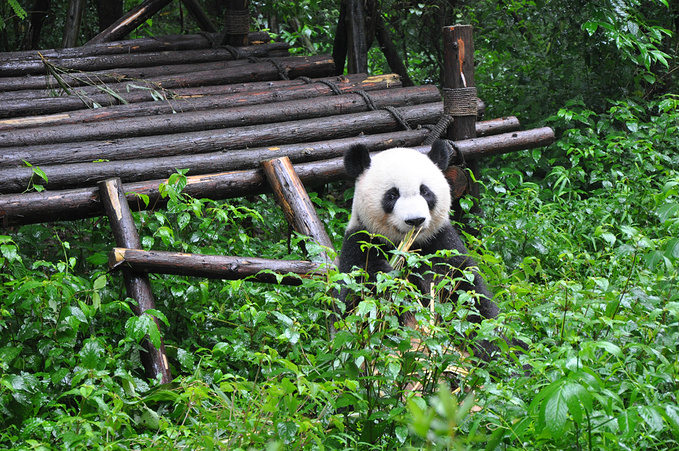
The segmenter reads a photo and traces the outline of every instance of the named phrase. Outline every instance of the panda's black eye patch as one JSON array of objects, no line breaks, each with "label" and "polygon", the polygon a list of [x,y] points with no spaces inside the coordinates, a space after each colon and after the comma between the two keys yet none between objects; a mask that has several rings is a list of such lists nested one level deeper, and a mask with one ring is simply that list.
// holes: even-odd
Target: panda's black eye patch
[{"label": "panda's black eye patch", "polygon": [[400,192],[399,192],[398,188],[394,187],[385,192],[382,199],[382,208],[385,213],[392,213],[395,206],[396,202],[400,196]]},{"label": "panda's black eye patch", "polygon": [[426,201],[428,205],[429,210],[433,210],[436,206],[437,198],[434,192],[428,188],[424,183],[420,187],[420,194]]}]

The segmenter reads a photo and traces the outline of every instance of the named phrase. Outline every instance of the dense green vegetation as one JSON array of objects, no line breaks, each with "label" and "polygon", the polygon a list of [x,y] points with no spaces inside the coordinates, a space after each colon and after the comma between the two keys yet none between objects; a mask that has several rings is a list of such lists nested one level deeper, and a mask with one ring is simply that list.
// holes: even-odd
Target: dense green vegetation
[{"label": "dense green vegetation", "polygon": [[[301,288],[159,276],[151,278],[175,381],[167,387],[144,379],[139,359],[140,342],[151,325],[132,316],[120,275],[106,273],[106,254],[113,244],[106,218],[63,224],[43,224],[2,231],[0,246],[0,447],[19,449],[400,449],[679,449],[679,293],[677,289],[679,254],[679,96],[675,94],[677,10],[664,1],[456,2],[407,3],[383,1],[382,6],[396,42],[406,50],[412,77],[420,83],[439,79],[436,33],[441,23],[474,23],[478,87],[492,117],[517,113],[525,125],[546,123],[558,130],[559,140],[550,148],[517,153],[483,162],[482,216],[473,220],[480,233],[467,239],[505,314],[473,330],[465,320],[469,305],[435,305],[446,326],[434,323],[429,309],[421,309],[404,277],[385,277],[377,283],[378,296],[365,299],[332,339],[328,332],[332,289],[342,276],[306,282]],[[142,212],[135,217],[146,249],[306,259],[296,235],[288,244],[287,223],[270,197],[262,196],[225,203],[182,196],[182,176],[178,174],[166,188],[172,199],[168,211]],[[292,41],[310,32],[317,52],[330,49],[337,10],[331,2],[275,2],[281,18],[297,18],[297,27],[281,26],[281,35]],[[334,184],[313,198],[338,249],[348,217],[350,190]],[[460,355],[456,350],[473,350],[474,339],[493,338],[497,329],[530,345],[528,354],[504,353],[486,365]],[[422,328],[399,328],[393,312],[413,308]],[[27,4],[2,1],[8,35],[18,34],[8,8]],[[252,2],[264,27],[272,6]],[[378,50],[372,50],[372,71],[387,71]],[[154,21],[145,32],[168,32]]]}]

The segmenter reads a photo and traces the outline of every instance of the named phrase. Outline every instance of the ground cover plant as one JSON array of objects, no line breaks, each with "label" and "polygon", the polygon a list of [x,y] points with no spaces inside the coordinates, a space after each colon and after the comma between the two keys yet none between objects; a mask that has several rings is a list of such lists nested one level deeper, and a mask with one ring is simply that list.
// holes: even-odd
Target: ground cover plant
[{"label": "ground cover plant", "polygon": [[[106,254],[114,244],[106,217],[63,224],[41,224],[0,231],[0,449],[475,449],[498,450],[531,449],[679,449],[679,294],[677,288],[679,248],[679,100],[673,80],[676,11],[661,2],[597,2],[505,2],[504,9],[488,1],[457,9],[434,2],[395,8],[384,15],[408,48],[414,80],[436,80],[435,51],[422,49],[429,23],[441,11],[450,20],[475,24],[479,90],[493,115],[518,113],[525,125],[548,123],[560,137],[550,148],[515,153],[483,162],[481,216],[471,218],[477,232],[466,239],[504,314],[471,330],[465,319],[471,304],[435,304],[434,312],[421,307],[405,277],[409,268],[428,259],[406,254],[406,270],[395,277],[386,276],[330,336],[332,290],[340,280],[357,288],[357,274],[310,280],[295,288],[242,281],[229,282],[170,276],[152,276],[158,315],[175,379],[169,386],[144,379],[139,345],[152,323],[134,318],[119,274],[106,272]],[[171,198],[168,209],[140,213],[135,216],[145,249],[278,258],[312,258],[319,250],[301,236],[289,236],[286,220],[268,195],[220,202],[183,196],[183,171],[178,172],[163,190]],[[311,195],[337,249],[348,218],[350,191],[346,185],[331,185]],[[481,338],[495,339],[504,352],[488,364],[460,355]],[[529,344],[529,353],[514,353],[493,335],[496,330]],[[395,313],[412,308],[418,320],[418,328],[399,327]],[[322,13],[323,2],[309,2],[310,18]]]},{"label": "ground cover plant", "polygon": [[[483,366],[454,352],[474,344],[464,318],[470,307],[438,304],[435,310],[450,326],[434,324],[430,311],[415,304],[412,288],[400,277],[378,280],[379,298],[367,296],[333,338],[328,333],[332,284],[341,276],[307,282],[301,289],[241,281],[225,282],[166,276],[152,278],[175,381],[167,387],[144,379],[139,360],[140,343],[150,324],[133,318],[119,275],[105,273],[105,255],[112,243],[106,219],[23,227],[2,236],[1,385],[2,424],[0,442],[6,448],[65,449],[91,448],[132,449],[206,448],[211,449],[461,448],[466,449],[674,449],[679,435],[677,340],[679,336],[677,279],[679,190],[676,149],[677,96],[667,96],[648,104],[618,103],[601,115],[574,104],[551,119],[566,132],[554,148],[504,158],[484,171],[483,217],[477,219],[478,237],[467,237],[505,314],[477,330],[478,338],[489,337],[495,327],[530,344],[529,354],[506,354]],[[181,194],[182,176],[178,174],[166,191],[173,199],[168,210],[139,213],[136,218],[146,248],[305,259],[295,235],[288,244],[287,225],[270,198],[260,197],[228,203],[186,198]],[[348,213],[339,189],[313,196],[335,242],[339,242]],[[403,308],[414,309],[423,328],[400,328],[394,313]]]}]

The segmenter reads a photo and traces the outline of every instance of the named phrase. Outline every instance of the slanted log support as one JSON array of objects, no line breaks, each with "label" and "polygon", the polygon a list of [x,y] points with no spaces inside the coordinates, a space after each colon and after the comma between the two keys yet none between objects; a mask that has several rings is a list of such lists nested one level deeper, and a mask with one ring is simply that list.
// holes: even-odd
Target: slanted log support
[{"label": "slanted log support", "polygon": [[90,40],[86,45],[98,43],[114,41],[122,39],[132,31],[172,1],[170,0],[146,0],[136,7],[135,7],[113,24]]},{"label": "slanted log support", "polygon": [[[99,195],[104,208],[108,216],[116,243],[119,247],[134,248],[141,248],[141,242],[124,193],[120,179],[109,179],[99,183]],[[149,280],[147,274],[124,269],[123,276],[128,296],[135,299],[136,303],[130,306],[137,316],[144,315],[146,310],[155,309],[154,299]],[[161,383],[171,382],[172,378],[162,338],[159,347],[157,347],[147,339],[144,340],[143,346],[146,352],[141,354],[141,358],[146,370],[147,377],[154,379],[160,376]],[[158,319],[154,317],[156,327],[161,328]]]},{"label": "slanted log support", "polygon": [[[312,238],[322,247],[326,249],[334,250],[334,246],[317,214],[309,196],[294,169],[291,160],[287,157],[263,161],[264,172],[276,198],[283,211],[288,222],[299,233]],[[327,264],[333,263],[325,250],[320,255],[321,261]]]}]

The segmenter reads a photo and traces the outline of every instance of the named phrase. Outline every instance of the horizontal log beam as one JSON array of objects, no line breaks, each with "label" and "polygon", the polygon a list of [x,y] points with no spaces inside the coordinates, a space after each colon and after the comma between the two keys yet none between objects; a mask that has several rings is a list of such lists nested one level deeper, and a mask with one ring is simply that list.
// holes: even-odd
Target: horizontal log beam
[{"label": "horizontal log beam", "polygon": [[[426,129],[377,134],[334,140],[325,140],[318,142],[216,152],[203,154],[120,161],[63,164],[39,167],[48,176],[48,183],[44,184],[48,189],[54,190],[93,185],[100,180],[112,177],[119,177],[125,182],[167,178],[179,168],[188,169],[190,175],[258,168],[263,161],[274,158],[289,157],[293,163],[298,163],[340,157],[353,145],[361,143],[374,151],[397,147],[410,147],[419,146],[429,133]],[[0,169],[0,192],[7,194],[26,191],[34,176],[33,168],[27,167]],[[477,133],[489,135],[503,133],[514,130],[520,126],[514,117],[477,122]],[[36,184],[42,180],[33,180]]]},{"label": "horizontal log beam", "polygon": [[[59,143],[78,142],[116,139],[120,137],[128,138],[145,136],[183,133],[235,127],[245,124],[254,125],[354,113],[369,111],[370,107],[361,95],[348,93],[337,96],[326,96],[276,103],[270,102],[262,105],[244,106],[169,114],[107,121],[89,124],[79,124],[29,129],[16,131],[0,132],[0,147],[30,146],[48,144],[52,146]],[[438,89],[431,85],[374,91],[369,94],[375,107],[414,105],[435,102],[441,98]]]},{"label": "horizontal log beam", "polygon": [[[429,133],[426,129],[408,131],[393,132],[317,142],[224,151],[203,154],[116,161],[66,164],[40,167],[48,177],[47,187],[51,190],[90,186],[106,178],[119,177],[125,182],[131,182],[167,178],[179,169],[189,169],[190,176],[219,172],[258,168],[262,162],[272,158],[288,157],[295,163],[340,157],[354,144],[362,143],[372,150],[382,150],[393,147],[410,147],[420,145]],[[28,188],[34,175],[32,167],[18,167],[16,168],[0,169],[0,192],[5,194],[13,192],[23,192]],[[38,184],[41,180],[32,180]]]},{"label": "horizontal log beam", "polygon": [[[143,79],[190,72],[193,65],[193,71],[217,70],[245,63],[247,58],[271,56],[275,53],[284,52],[284,57],[290,47],[288,43],[273,43],[239,48],[236,52],[237,56],[223,48],[142,53],[126,55],[122,54],[71,59],[46,59],[45,61],[67,71],[60,76],[62,82],[71,87],[95,84],[120,82],[126,79]],[[0,65],[0,91],[13,92],[15,96],[22,94],[21,90],[42,90],[36,94],[46,95],[44,90],[59,89],[60,84],[53,75],[45,76],[45,65],[43,61],[14,63],[19,69],[3,71]],[[38,72],[38,75],[25,75],[9,76],[12,71],[17,73]],[[42,66],[42,74],[36,69]]]},{"label": "horizontal log beam", "polygon": [[[0,195],[0,222],[4,227],[17,225],[65,220],[72,220],[100,216],[103,212],[97,188],[83,188],[69,190]],[[268,192],[269,188],[261,170],[243,170],[237,171],[187,177],[187,184],[183,192],[195,198],[225,199]],[[474,139],[473,145],[460,140],[454,144],[469,159],[519,150],[519,143],[528,148],[549,145],[554,139],[553,131],[549,128],[508,133],[509,137],[502,135]],[[295,171],[306,186],[319,185],[346,178],[342,157],[294,165]],[[140,195],[149,197],[149,205],[156,209],[162,207],[166,201],[159,194],[160,183],[167,183],[167,179],[124,184],[124,192],[128,193],[128,202],[132,210],[140,210],[148,208],[140,199]],[[498,148],[497,142],[509,143],[509,147],[504,149]],[[428,151],[429,148],[420,147],[419,151]]]},{"label": "horizontal log beam", "polygon": [[150,116],[180,112],[224,108],[236,105],[243,106],[299,99],[334,94],[331,88],[322,82],[332,82],[343,92],[359,89],[369,91],[402,86],[397,76],[393,74],[367,77],[364,73],[343,78],[334,77],[315,79],[311,84],[299,79],[249,83],[245,84],[208,86],[197,88],[182,88],[166,92],[162,101],[158,101],[150,91],[137,91],[139,101],[134,102],[129,96],[125,99],[131,103],[122,105],[113,105],[106,108],[81,110],[47,115],[0,119],[0,132],[24,128],[87,123],[134,117]]},{"label": "horizontal log beam", "polygon": [[[145,86],[158,91],[187,87],[222,84],[247,83],[261,81],[278,80],[282,78],[277,65],[270,61],[260,61],[219,70],[180,74],[169,77],[154,77],[144,80]],[[4,100],[0,112],[0,117],[11,117],[40,114],[49,114],[88,108],[93,108],[96,102],[99,106],[114,105],[126,102],[147,100],[150,94],[145,93],[141,96],[134,94],[134,88],[132,93],[117,94],[112,96],[108,94],[95,94],[87,96],[80,96],[76,95],[35,99]],[[276,58],[277,63],[284,69],[288,78],[293,79],[301,75],[313,78],[330,76],[334,70],[334,62],[330,56],[317,56]],[[114,85],[113,92],[117,91]]]},{"label": "horizontal log beam", "polygon": [[[13,62],[41,61],[42,57],[54,59],[55,58],[71,59],[92,56],[99,56],[121,54],[133,54],[138,53],[212,48],[218,37],[218,33],[200,33],[202,34],[182,35],[177,34],[147,38],[140,38],[114,41],[69,48],[30,50],[11,52],[0,52],[0,74],[4,75],[11,66],[6,65]],[[250,43],[267,43],[272,40],[268,32],[249,32],[249,39]]]},{"label": "horizontal log beam", "polygon": [[[117,160],[169,156],[189,153],[194,154],[213,152],[223,150],[316,141],[323,139],[336,139],[364,134],[372,134],[399,130],[401,126],[395,117],[388,111],[380,110],[367,112],[285,122],[170,135],[134,138],[123,138],[113,141],[90,141],[92,142],[5,148],[0,155],[0,166],[20,166],[25,161],[35,166],[105,160]],[[435,123],[442,112],[441,102],[396,109],[413,126]]]},{"label": "horizontal log beam", "polygon": [[289,285],[300,285],[305,278],[325,275],[320,264],[308,261],[266,259],[262,258],[191,254],[175,252],[151,251],[121,248],[114,248],[109,254],[109,270],[118,270],[122,268],[129,268],[135,271],[162,274],[168,274],[216,279],[233,280],[246,279],[259,282]]}]

